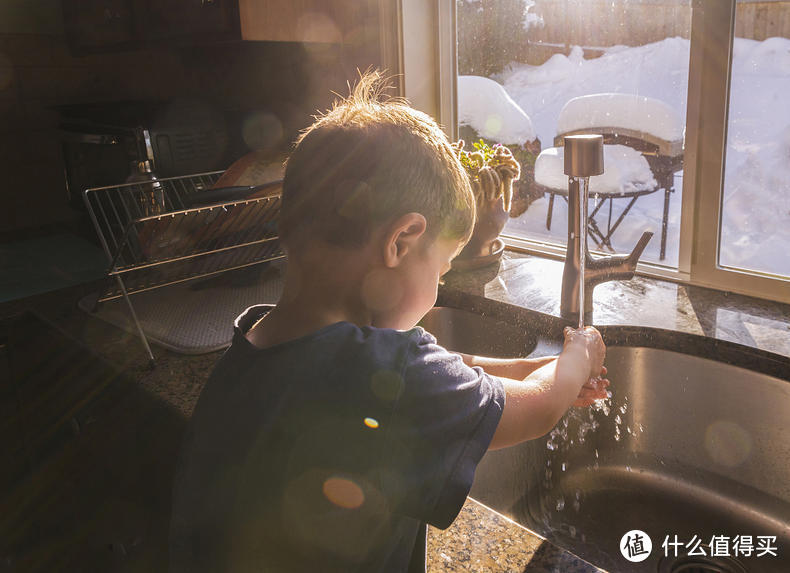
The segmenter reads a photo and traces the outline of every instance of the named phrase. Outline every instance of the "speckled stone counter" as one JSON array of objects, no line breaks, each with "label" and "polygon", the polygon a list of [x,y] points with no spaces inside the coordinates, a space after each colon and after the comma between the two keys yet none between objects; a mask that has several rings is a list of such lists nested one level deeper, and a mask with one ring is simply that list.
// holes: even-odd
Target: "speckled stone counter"
[{"label": "speckled stone counter", "polygon": [[[790,306],[756,299],[641,277],[629,281],[604,283],[595,289],[593,323],[598,326],[611,325],[647,326],[739,343],[790,358]],[[0,305],[0,318],[31,309],[123,369],[147,391],[173,405],[188,419],[211,370],[223,351],[197,356],[179,355],[154,345],[157,367],[149,369],[139,338],[86,314],[76,307],[77,300],[99,288],[97,281]],[[429,528],[428,549],[428,571],[476,571],[594,572],[599,570],[469,498],[454,524],[444,531]],[[448,274],[440,293],[440,301],[487,310],[500,301],[526,309],[523,318],[549,338],[559,337],[564,322],[558,318],[562,262],[507,251],[499,263],[472,272]]]},{"label": "speckled stone counter", "polygon": [[[651,327],[699,335],[740,344],[790,357],[790,305],[699,287],[689,286],[651,278],[637,276],[628,281],[612,281],[598,285],[594,290],[592,324],[597,325],[625,325]],[[474,271],[447,273],[442,291],[446,293],[460,293],[507,303],[556,317],[560,317],[560,296],[562,281],[563,262],[514,252],[507,251],[498,263]]]},{"label": "speckled stone counter", "polygon": [[427,571],[431,573],[463,571],[482,572],[586,573],[595,573],[601,570],[544,540],[512,521],[502,516],[469,497],[454,523],[447,530],[428,529],[427,560]]}]

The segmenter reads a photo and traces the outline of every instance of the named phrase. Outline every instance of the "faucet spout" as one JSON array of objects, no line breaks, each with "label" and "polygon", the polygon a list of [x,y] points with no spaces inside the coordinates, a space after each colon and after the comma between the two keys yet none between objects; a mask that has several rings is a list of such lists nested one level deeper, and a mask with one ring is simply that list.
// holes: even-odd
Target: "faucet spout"
[{"label": "faucet spout", "polygon": [[585,283],[593,286],[611,280],[627,280],[633,278],[638,261],[640,257],[653,235],[653,232],[645,231],[642,235],[632,251],[629,255],[622,255],[603,257],[594,260],[588,252],[585,253],[586,261]]},{"label": "faucet spout", "polygon": [[[591,323],[593,291],[598,284],[613,280],[628,280],[634,276],[637,263],[643,252],[653,235],[651,231],[645,231],[629,255],[619,255],[602,257],[594,259],[588,252],[587,245],[583,245],[575,230],[579,228],[580,219],[579,178],[571,177],[569,185],[568,210],[568,237],[562,286],[560,311],[562,317],[571,320],[577,320],[579,315],[579,288],[584,288],[584,323]],[[585,259],[584,285],[581,284],[580,260],[583,252]]]}]

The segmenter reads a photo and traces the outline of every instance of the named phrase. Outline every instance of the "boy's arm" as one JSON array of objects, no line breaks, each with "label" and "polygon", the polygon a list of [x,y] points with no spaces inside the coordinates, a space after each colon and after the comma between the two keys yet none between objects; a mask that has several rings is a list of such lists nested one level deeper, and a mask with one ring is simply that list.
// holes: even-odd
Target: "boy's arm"
[{"label": "boy's arm", "polygon": [[549,363],[557,358],[557,356],[549,356],[537,358],[519,358],[511,359],[493,358],[466,354],[458,352],[454,352],[462,357],[463,362],[469,367],[479,366],[487,373],[494,376],[516,380],[522,380],[539,368]]},{"label": "boy's arm", "polygon": [[[586,404],[593,397],[605,397],[605,387],[603,383],[588,390],[587,381],[604,371],[602,366],[605,348],[598,332],[589,328],[583,335],[568,332],[564,349],[558,358],[550,361],[535,370],[522,381],[502,377],[506,395],[505,408],[489,449],[499,449],[542,436],[550,431],[569,407],[581,400]],[[586,390],[587,396],[581,399]]]}]

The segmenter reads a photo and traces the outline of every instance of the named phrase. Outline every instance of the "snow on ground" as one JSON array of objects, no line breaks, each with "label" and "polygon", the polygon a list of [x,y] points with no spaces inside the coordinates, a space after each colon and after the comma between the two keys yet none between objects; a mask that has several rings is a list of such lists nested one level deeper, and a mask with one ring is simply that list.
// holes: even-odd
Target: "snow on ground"
[{"label": "snow on ground", "polygon": [[458,116],[460,125],[471,125],[484,139],[505,144],[532,142],[536,136],[531,119],[524,112],[511,98],[503,87],[494,80],[478,76],[458,76]]},{"label": "snow on ground", "polygon": [[[786,102],[790,87],[790,39],[772,38],[761,42],[735,38],[727,150],[721,263],[790,275],[790,106]],[[514,64],[495,78],[530,119],[544,148],[552,146],[560,110],[571,98],[598,93],[621,93],[655,98],[669,105],[685,125],[688,78],[689,41],[681,38],[668,38],[658,42],[638,47],[612,47],[600,58],[585,60],[581,48],[574,47],[568,57],[557,53],[540,66]],[[618,252],[629,252],[645,229],[656,233],[642,258],[658,263],[663,202],[663,192],[658,192],[639,198],[614,235],[613,244]],[[545,223],[548,197],[533,203],[524,215],[508,223],[507,231],[563,243],[566,236],[567,210],[562,199],[555,200],[551,232],[546,230]],[[675,193],[671,195],[666,264],[677,266],[682,178],[681,171],[675,177]],[[614,210],[615,218],[628,202],[617,199]],[[607,209],[602,209],[597,218],[599,225],[606,225]],[[463,97],[464,86],[459,86],[459,97]]]},{"label": "snow on ground", "polygon": [[725,189],[722,232],[721,264],[790,275],[790,106],[787,95],[790,91],[790,39],[771,38],[761,42],[746,40],[736,41],[730,100],[730,115],[725,176]]}]

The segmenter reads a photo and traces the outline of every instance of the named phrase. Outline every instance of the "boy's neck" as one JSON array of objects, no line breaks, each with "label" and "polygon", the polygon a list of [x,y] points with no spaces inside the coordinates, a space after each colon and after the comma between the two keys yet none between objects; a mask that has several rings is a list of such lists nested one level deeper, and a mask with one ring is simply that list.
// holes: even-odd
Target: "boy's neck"
[{"label": "boy's neck", "polygon": [[370,254],[363,249],[357,256],[351,257],[346,253],[338,255],[334,248],[308,249],[297,258],[290,258],[286,268],[283,292],[280,300],[274,308],[249,331],[247,338],[258,346],[268,346],[303,336],[331,324],[346,321],[362,326],[372,325],[374,316],[364,303],[361,286],[370,267]]}]

